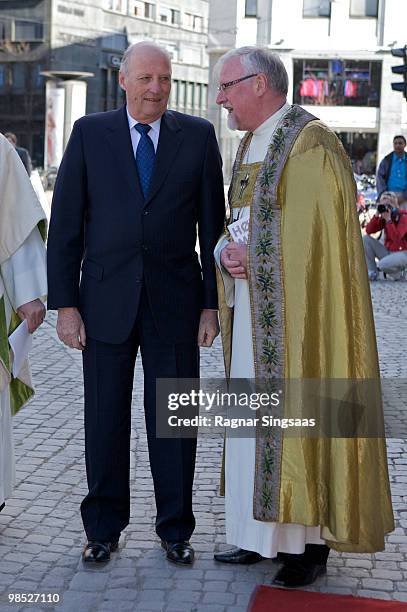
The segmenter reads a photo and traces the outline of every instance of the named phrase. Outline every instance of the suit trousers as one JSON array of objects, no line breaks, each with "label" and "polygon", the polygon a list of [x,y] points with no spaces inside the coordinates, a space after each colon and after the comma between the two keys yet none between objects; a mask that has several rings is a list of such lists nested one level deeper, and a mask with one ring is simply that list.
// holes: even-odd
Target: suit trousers
[{"label": "suit trousers", "polygon": [[117,541],[130,519],[130,452],[131,406],[135,360],[140,347],[144,374],[144,407],[150,465],[153,478],[156,504],[156,532],[161,539],[169,541],[188,540],[194,530],[195,522],[192,507],[192,495],[196,450],[196,438],[177,438],[165,439],[156,437],[156,378],[197,378],[199,374],[199,350],[196,341],[177,344],[167,343],[158,335],[146,291],[143,287],[135,324],[128,339],[120,344],[104,343],[88,337],[83,355],[83,363],[85,394],[85,443],[87,476],[89,492],[81,504],[82,519],[88,540]]}]

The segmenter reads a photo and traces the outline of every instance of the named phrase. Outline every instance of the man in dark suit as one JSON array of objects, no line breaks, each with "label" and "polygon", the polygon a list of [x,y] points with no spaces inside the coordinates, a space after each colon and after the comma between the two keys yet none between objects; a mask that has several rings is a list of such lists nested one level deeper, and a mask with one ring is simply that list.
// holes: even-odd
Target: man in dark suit
[{"label": "man in dark suit", "polygon": [[[192,489],[197,439],[164,439],[156,437],[156,378],[196,378],[199,372],[199,346],[210,346],[218,333],[216,280],[212,252],[223,225],[224,203],[221,162],[213,126],[205,120],[166,110],[171,84],[171,65],[168,53],[152,43],[143,42],[131,46],[124,55],[119,77],[121,87],[126,91],[126,106],[119,110],[86,116],[76,122],[58,173],[54,194],[48,244],[49,308],[58,310],[57,332],[61,340],[69,346],[83,351],[85,398],[86,463],[89,492],[80,506],[88,542],[82,555],[85,562],[107,561],[129,519],[130,509],[129,478],[130,439],[130,411],[135,359],[140,346],[144,371],[144,404],[150,462],[154,483],[157,510],[156,529],[169,560],[182,564],[192,564],[194,553],[189,543],[195,524],[192,508]],[[200,265],[195,250],[197,226],[200,244]]]}]

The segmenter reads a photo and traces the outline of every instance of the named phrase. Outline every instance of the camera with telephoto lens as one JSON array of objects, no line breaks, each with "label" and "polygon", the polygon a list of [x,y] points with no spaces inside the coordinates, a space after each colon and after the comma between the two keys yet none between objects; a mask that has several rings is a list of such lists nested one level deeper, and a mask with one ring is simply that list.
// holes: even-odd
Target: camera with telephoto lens
[{"label": "camera with telephoto lens", "polygon": [[380,215],[386,212],[390,212],[392,220],[398,220],[399,216],[399,209],[390,205],[380,204],[379,203],[377,207],[377,211]]}]

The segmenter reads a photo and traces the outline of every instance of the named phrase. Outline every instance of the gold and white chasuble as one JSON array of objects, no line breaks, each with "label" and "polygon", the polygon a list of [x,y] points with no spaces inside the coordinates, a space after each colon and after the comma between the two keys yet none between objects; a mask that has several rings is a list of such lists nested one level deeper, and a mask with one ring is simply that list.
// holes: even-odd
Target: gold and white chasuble
[{"label": "gold and white chasuble", "polygon": [[[251,134],[245,134],[237,154],[230,193],[231,220],[249,220],[248,280],[232,279],[220,263],[220,253],[229,238],[223,235],[215,249],[226,374],[232,378],[325,379],[378,379],[379,372],[370,294],[355,204],[355,187],[350,164],[337,137],[323,124],[298,106],[286,104]],[[312,438],[290,437],[274,428],[264,436],[225,437],[225,486],[226,542],[273,558],[278,552],[303,553],[306,543],[325,544],[339,551],[372,552],[384,549],[384,534],[394,529],[384,438]],[[270,312],[275,320],[268,326]],[[373,409],[381,412],[381,403]]]}]

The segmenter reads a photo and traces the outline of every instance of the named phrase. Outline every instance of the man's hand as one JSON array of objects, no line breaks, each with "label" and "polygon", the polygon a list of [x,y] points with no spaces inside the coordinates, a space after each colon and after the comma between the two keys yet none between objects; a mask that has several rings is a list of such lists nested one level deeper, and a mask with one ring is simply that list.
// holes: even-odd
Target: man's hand
[{"label": "man's hand", "polygon": [[201,347],[211,347],[214,340],[219,333],[218,315],[217,311],[204,309],[201,314],[199,327],[198,338],[198,345]]},{"label": "man's hand", "polygon": [[29,333],[33,333],[42,323],[45,317],[46,310],[43,304],[40,299],[36,299],[32,301],[22,305],[17,309],[17,313],[21,320],[26,320],[28,328]]},{"label": "man's hand", "polygon": [[240,279],[247,279],[247,246],[243,244],[238,244],[231,241],[221,252],[220,260],[222,264],[233,278]]},{"label": "man's hand", "polygon": [[80,350],[84,350],[86,343],[86,338],[85,327],[78,309],[73,307],[71,308],[60,308],[58,311],[58,317],[56,329],[59,339],[70,348],[74,348]]}]

